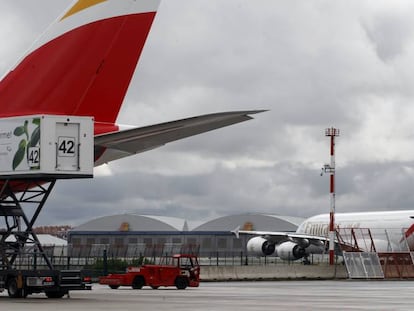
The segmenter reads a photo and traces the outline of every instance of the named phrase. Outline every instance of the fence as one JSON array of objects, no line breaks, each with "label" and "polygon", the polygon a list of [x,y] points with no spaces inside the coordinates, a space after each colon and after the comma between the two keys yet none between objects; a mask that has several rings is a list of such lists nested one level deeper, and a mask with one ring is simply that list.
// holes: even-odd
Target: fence
[{"label": "fence", "polygon": [[[44,246],[44,249],[53,266],[57,269],[87,269],[95,271],[96,276],[106,272],[121,272],[125,271],[126,267],[132,265],[139,265],[143,263],[157,263],[161,257],[165,257],[178,253],[185,253],[198,255],[201,266],[231,266],[297,264],[302,264],[302,261],[288,261],[282,260],[277,257],[257,257],[249,256],[244,252],[221,251],[207,252],[200,251],[199,245],[166,244],[158,245],[133,244],[121,245],[98,244],[93,244],[89,245],[46,246]],[[21,252],[27,254],[16,259],[16,267],[28,269],[43,269],[46,265],[43,258],[35,251]],[[326,264],[328,260],[328,256],[322,255],[312,255],[309,257],[311,264]]]}]

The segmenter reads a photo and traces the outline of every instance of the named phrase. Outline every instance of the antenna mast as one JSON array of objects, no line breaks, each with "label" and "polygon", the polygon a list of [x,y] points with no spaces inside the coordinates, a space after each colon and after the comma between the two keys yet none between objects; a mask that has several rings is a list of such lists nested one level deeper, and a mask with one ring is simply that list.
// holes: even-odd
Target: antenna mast
[{"label": "antenna mast", "polygon": [[330,211],[329,234],[329,261],[330,265],[334,265],[334,259],[335,237],[335,137],[339,136],[340,130],[332,127],[325,129],[325,136],[330,137],[331,148],[330,149],[330,164],[325,164],[323,170],[326,173],[330,173]]}]

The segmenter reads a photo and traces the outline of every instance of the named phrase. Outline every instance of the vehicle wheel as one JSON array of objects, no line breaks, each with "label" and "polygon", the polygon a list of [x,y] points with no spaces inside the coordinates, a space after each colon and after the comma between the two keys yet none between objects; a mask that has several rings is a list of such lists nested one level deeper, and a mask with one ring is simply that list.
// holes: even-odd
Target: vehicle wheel
[{"label": "vehicle wheel", "polygon": [[177,277],[179,278],[176,278],[175,283],[175,287],[176,285],[177,289],[184,289],[188,286],[188,282],[186,278],[181,277]]},{"label": "vehicle wheel", "polygon": [[55,292],[45,292],[45,293],[48,298],[59,299],[57,298],[62,298],[66,293],[67,292],[57,291]]},{"label": "vehicle wheel", "polygon": [[119,285],[110,285],[108,286],[112,289],[118,289],[119,287]]},{"label": "vehicle wheel", "polygon": [[143,276],[138,276],[133,280],[132,287],[134,289],[141,289],[145,284],[145,280]]},{"label": "vehicle wheel", "polygon": [[7,288],[8,294],[10,298],[21,298],[22,296],[22,290],[18,288],[16,278],[12,278],[8,281],[7,286]]}]

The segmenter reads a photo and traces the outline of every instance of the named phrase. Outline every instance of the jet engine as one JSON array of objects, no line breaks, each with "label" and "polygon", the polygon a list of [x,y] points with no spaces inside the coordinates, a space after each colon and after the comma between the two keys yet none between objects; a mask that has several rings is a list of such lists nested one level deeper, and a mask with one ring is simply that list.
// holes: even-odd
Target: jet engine
[{"label": "jet engine", "polygon": [[257,256],[269,256],[274,254],[283,260],[297,260],[302,258],[307,255],[306,249],[310,244],[309,240],[305,239],[299,240],[300,243],[296,243],[291,241],[287,241],[277,245],[269,241],[262,237],[252,237],[247,243],[247,250],[250,255]]},{"label": "jet engine", "polygon": [[275,251],[275,244],[270,242],[265,239],[261,237],[252,237],[247,243],[247,250],[249,254],[257,256],[267,256],[272,255]]},{"label": "jet engine", "polygon": [[276,252],[278,257],[283,260],[297,260],[304,257],[306,254],[305,246],[300,245],[290,241],[286,241],[288,242],[284,242],[276,247]]}]

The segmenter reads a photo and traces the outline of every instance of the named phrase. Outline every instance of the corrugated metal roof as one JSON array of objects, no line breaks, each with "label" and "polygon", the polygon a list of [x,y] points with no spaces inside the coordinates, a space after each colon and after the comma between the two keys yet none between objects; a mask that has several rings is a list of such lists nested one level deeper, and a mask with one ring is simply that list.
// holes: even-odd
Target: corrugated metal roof
[{"label": "corrugated metal roof", "polygon": [[[47,234],[36,234],[36,235],[40,242],[42,246],[52,246],[50,245],[58,246],[67,245],[67,241],[63,239]],[[16,241],[15,237],[14,236],[10,236],[5,240],[8,241]]]},{"label": "corrugated metal roof", "polygon": [[215,231],[232,230],[238,227],[248,230],[271,231],[295,231],[299,225],[303,220],[295,217],[260,214],[252,214],[247,214],[231,215],[218,218],[205,223],[193,230],[196,231]]},{"label": "corrugated metal roof", "polygon": [[85,232],[90,231],[99,232],[134,231],[138,232],[181,231],[210,231],[230,231],[238,227],[252,230],[269,231],[295,231],[298,226],[303,220],[302,218],[287,216],[260,214],[249,213],[247,214],[231,215],[217,218],[206,222],[195,227],[190,227],[187,220],[179,218],[162,216],[127,214],[104,216],[85,223],[70,231],[81,231]]},{"label": "corrugated metal roof", "polygon": [[158,216],[128,214],[127,214],[122,214],[118,215],[113,215],[97,218],[83,224],[71,230],[72,231],[183,231],[187,226],[185,220],[179,218]]}]

